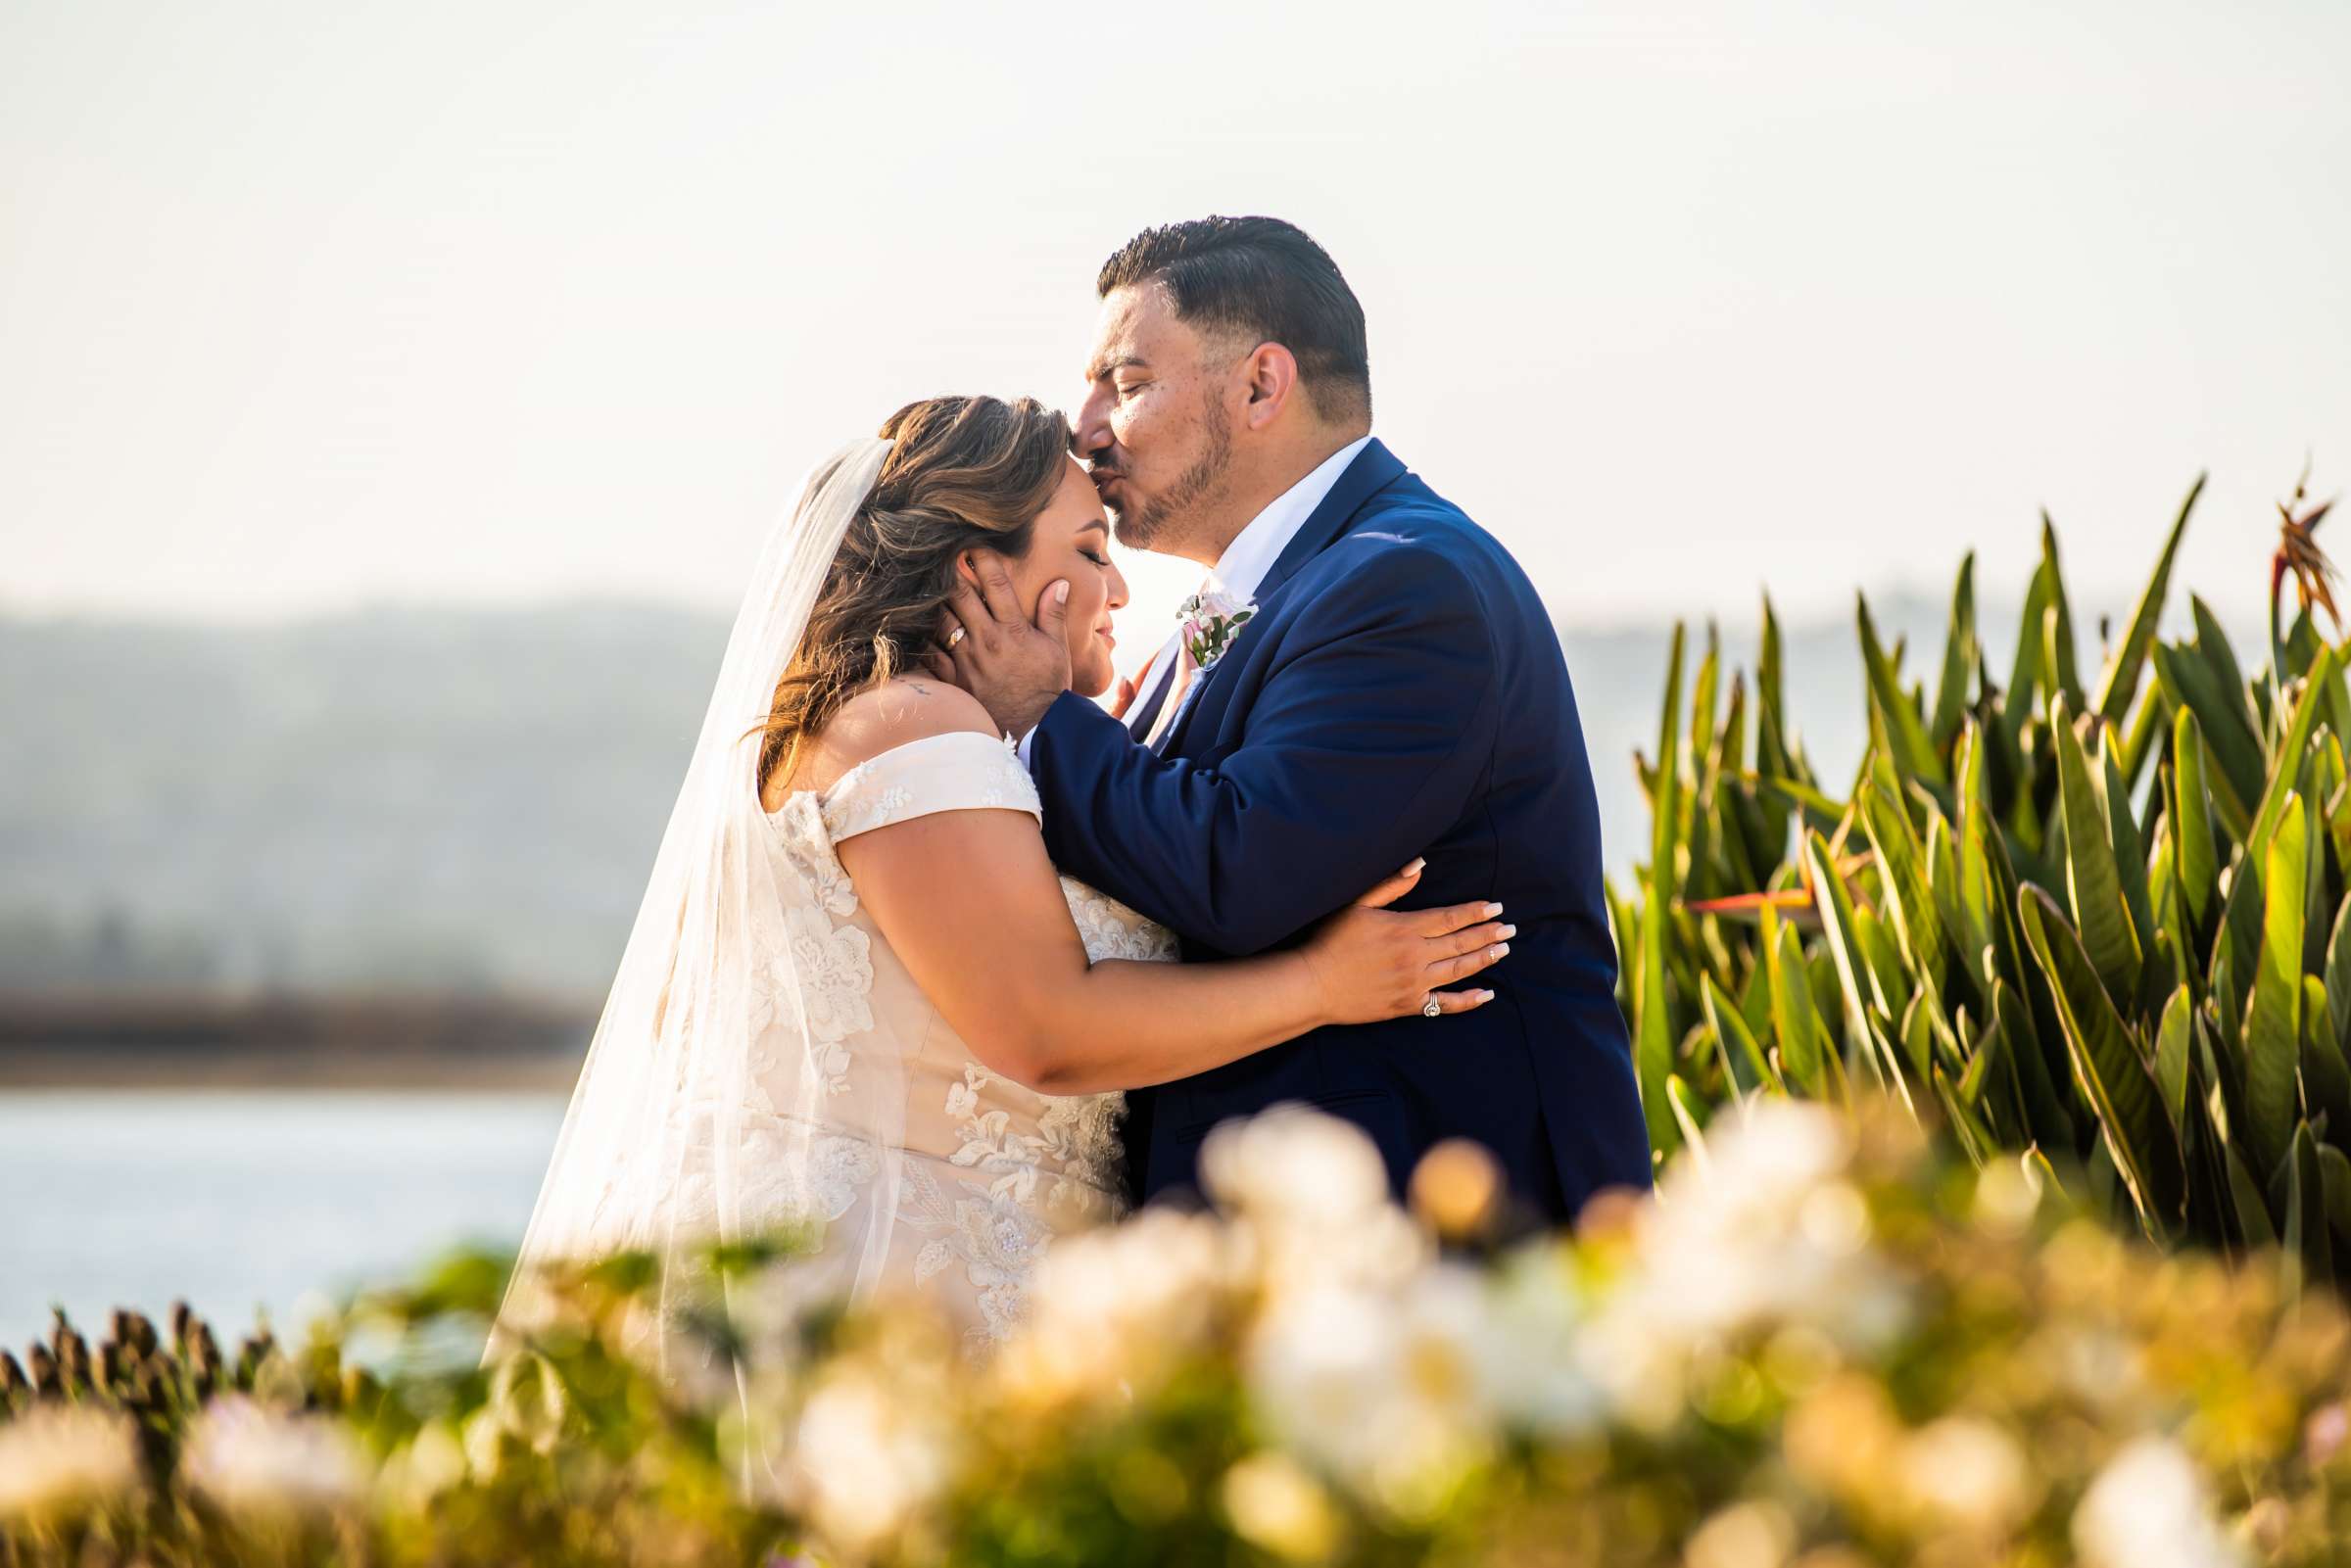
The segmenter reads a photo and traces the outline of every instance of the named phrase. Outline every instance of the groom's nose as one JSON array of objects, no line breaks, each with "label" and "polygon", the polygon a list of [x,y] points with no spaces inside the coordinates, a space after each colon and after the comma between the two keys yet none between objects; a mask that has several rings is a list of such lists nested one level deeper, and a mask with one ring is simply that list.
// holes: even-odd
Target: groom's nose
[{"label": "groom's nose", "polygon": [[1082,458],[1092,459],[1113,445],[1108,418],[1113,399],[1107,391],[1097,386],[1087,397],[1072,418],[1072,450]]}]

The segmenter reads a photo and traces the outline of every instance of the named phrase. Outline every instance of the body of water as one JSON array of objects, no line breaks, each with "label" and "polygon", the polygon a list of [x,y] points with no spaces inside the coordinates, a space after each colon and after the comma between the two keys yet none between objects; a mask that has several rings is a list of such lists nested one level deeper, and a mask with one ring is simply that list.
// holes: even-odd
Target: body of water
[{"label": "body of water", "polygon": [[87,1331],[118,1304],[160,1315],[179,1297],[213,1318],[224,1341],[246,1330],[258,1307],[290,1325],[306,1296],[405,1277],[420,1263],[460,1242],[512,1246],[521,1238],[564,1111],[563,1094],[43,1091],[0,1094],[0,1344],[15,1348],[46,1330],[51,1305],[63,1305]]}]

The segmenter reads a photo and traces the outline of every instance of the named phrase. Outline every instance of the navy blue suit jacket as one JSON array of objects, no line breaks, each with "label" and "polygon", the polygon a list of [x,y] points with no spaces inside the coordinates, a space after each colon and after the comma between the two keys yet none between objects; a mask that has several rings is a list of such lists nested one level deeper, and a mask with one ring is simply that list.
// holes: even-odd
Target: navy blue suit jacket
[{"label": "navy blue suit jacket", "polygon": [[1429,865],[1404,908],[1496,899],[1518,928],[1508,959],[1476,979],[1498,998],[1470,1014],[1322,1029],[1194,1077],[1128,1094],[1128,1170],[1140,1197],[1193,1185],[1198,1147],[1216,1122],[1293,1100],[1353,1121],[1376,1142],[1399,1193],[1426,1148],[1449,1135],[1474,1137],[1497,1156],[1519,1196],[1559,1220],[1606,1185],[1647,1186],[1652,1167],[1624,1022],[1614,999],[1615,960],[1602,890],[1603,857],[1591,772],[1559,641],[1537,593],[1508,551],[1373,440],[1352,462],[1260,585],[1257,607],[1156,754],[1091,701],[1067,693],[1046,713],[1031,745],[1048,847],[1060,868],[1175,929],[1189,960],[1247,955],[1295,943],[1318,922],[1421,854]]}]

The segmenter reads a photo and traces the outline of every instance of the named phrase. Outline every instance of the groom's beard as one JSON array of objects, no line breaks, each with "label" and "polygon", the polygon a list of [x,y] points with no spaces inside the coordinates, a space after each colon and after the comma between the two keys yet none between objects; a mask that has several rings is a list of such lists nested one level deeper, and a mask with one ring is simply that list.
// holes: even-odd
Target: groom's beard
[{"label": "groom's beard", "polygon": [[1169,552],[1197,525],[1195,519],[1223,490],[1232,455],[1231,433],[1223,420],[1221,405],[1212,396],[1203,424],[1208,433],[1207,450],[1165,493],[1129,508],[1118,509],[1114,517],[1116,539],[1129,547]]}]

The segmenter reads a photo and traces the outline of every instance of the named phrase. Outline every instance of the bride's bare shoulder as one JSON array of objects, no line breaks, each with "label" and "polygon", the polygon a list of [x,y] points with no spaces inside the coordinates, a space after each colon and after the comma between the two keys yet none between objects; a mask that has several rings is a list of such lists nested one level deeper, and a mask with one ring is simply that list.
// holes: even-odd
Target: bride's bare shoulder
[{"label": "bride's bare shoulder", "polygon": [[971,733],[992,737],[1000,735],[983,705],[973,696],[950,684],[927,677],[903,678],[858,695],[843,706],[816,739],[812,763],[832,777],[908,742],[954,733]]}]

